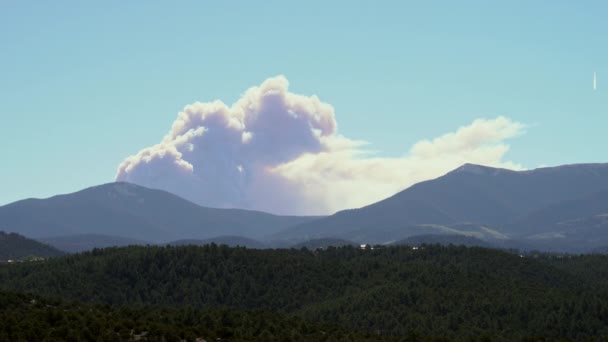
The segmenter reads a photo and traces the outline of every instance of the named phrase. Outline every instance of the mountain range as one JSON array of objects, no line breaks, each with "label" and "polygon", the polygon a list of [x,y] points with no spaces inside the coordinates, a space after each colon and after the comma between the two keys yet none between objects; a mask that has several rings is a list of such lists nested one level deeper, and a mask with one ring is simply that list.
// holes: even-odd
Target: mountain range
[{"label": "mountain range", "polygon": [[503,243],[512,246],[524,240],[523,246],[535,241],[545,247],[555,242],[567,250],[587,249],[594,245],[606,244],[606,240],[596,241],[602,234],[602,228],[608,228],[601,219],[608,211],[608,164],[579,164],[523,171],[515,171],[470,164],[465,165],[439,178],[419,183],[384,200],[361,208],[342,211],[327,217],[294,226],[274,235],[275,239],[298,240],[331,237],[359,242],[388,243],[416,235],[435,234],[460,234]]},{"label": "mountain range", "polygon": [[580,164],[516,171],[471,164],[466,164],[440,177],[416,184],[386,199],[361,208],[345,210],[326,217],[281,216],[249,210],[205,208],[164,191],[150,189],[127,183],[110,183],[85,189],[79,192],[42,199],[27,199],[0,207],[0,229],[15,232],[72,251],[115,245],[144,244],[201,244],[216,242],[256,247],[306,246],[308,240],[345,241],[361,244],[392,244],[415,236],[446,235],[439,240],[444,242],[464,236],[471,237],[501,248],[519,248],[582,252],[608,246],[608,164]]},{"label": "mountain range", "polygon": [[272,234],[292,225],[310,220],[315,217],[279,216],[261,212],[236,209],[219,209],[202,207],[165,191],[151,189],[128,183],[110,183],[85,189],[75,193],[56,196],[46,199],[29,199],[13,203],[0,207],[0,229],[16,232],[32,238],[48,238],[78,235],[104,235],[160,243],[181,239],[206,239],[221,235],[237,235],[245,237],[256,238]]}]

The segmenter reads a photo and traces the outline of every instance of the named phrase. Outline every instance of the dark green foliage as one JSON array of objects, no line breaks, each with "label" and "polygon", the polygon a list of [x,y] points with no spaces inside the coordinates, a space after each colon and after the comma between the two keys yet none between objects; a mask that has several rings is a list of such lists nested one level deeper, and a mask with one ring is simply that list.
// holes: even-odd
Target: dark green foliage
[{"label": "dark green foliage", "polygon": [[222,340],[243,341],[259,340],[264,341],[299,341],[368,340],[372,337],[350,332],[333,326],[308,323],[300,319],[279,314],[261,311],[210,310],[146,308],[119,308],[97,305],[97,306],[46,300],[37,296],[0,292],[0,341],[123,341],[139,339],[145,341],[194,341],[198,338],[208,341]]},{"label": "dark green foliage", "polygon": [[523,258],[511,253],[479,248],[424,246],[416,250],[408,246],[362,250],[354,247],[330,248],[326,250],[255,250],[209,245],[202,247],[135,247],[107,249],[33,264],[13,265],[0,268],[0,284],[7,288],[90,302],[137,307],[151,305],[208,309],[220,307],[250,310],[268,310],[300,317],[310,322],[330,323],[383,336],[410,335],[466,339],[487,336],[501,340],[510,340],[533,336],[580,339],[595,336],[608,336],[608,287],[600,274],[607,274],[608,262],[600,257],[584,257],[560,258],[545,256]]},{"label": "dark green foliage", "polygon": [[64,253],[52,247],[24,237],[15,233],[5,233],[4,231],[0,231],[0,261],[14,260],[18,260],[30,258],[45,258],[63,255]]},{"label": "dark green foliage", "polygon": [[579,256],[567,255],[557,255],[550,258],[542,258],[541,261],[554,267],[574,275],[583,281],[590,284],[594,284],[603,289],[608,289],[608,255],[596,255],[583,255]]}]

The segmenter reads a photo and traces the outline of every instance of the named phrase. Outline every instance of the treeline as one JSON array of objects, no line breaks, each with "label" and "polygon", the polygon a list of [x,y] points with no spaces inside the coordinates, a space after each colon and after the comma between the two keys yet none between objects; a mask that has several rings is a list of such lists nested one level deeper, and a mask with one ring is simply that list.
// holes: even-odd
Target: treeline
[{"label": "treeline", "polygon": [[464,339],[486,336],[499,340],[511,340],[534,336],[577,339],[608,336],[608,290],[601,278],[592,275],[588,269],[606,272],[608,265],[605,259],[590,256],[558,259],[553,257],[524,258],[510,253],[479,248],[424,246],[416,250],[406,246],[363,250],[353,247],[331,248],[324,250],[256,250],[210,245],[202,247],[134,247],[99,250],[33,264],[15,265],[0,268],[0,283],[5,288],[94,303],[142,308],[150,305],[166,307],[192,307],[205,310],[221,307],[242,310],[266,310],[301,318],[308,322],[330,323],[380,336],[425,336],[437,338]]}]

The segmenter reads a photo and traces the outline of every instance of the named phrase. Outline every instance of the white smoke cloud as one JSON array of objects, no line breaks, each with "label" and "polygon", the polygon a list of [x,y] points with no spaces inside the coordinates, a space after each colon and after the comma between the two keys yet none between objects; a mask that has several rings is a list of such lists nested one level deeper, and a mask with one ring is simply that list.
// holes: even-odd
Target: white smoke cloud
[{"label": "white smoke cloud", "polygon": [[287,79],[282,76],[266,79],[259,87],[250,88],[231,108],[220,101],[190,104],[184,108],[161,143],[144,149],[126,159],[118,168],[116,179],[170,191],[204,206],[245,208],[284,214],[326,214],[342,209],[362,206],[387,197],[417,182],[437,177],[467,162],[520,170],[520,165],[503,160],[509,148],[504,141],[523,133],[524,125],[504,117],[476,120],[469,125],[434,139],[417,142],[405,156],[397,158],[377,158],[365,149],[366,142],[351,140],[338,134],[333,106],[320,101],[318,97],[297,95],[289,92]]}]

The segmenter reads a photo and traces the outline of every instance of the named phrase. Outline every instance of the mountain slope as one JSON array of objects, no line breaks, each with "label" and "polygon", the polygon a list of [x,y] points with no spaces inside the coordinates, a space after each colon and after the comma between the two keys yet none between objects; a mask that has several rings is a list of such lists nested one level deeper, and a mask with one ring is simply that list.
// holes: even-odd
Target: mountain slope
[{"label": "mountain slope", "polygon": [[509,225],[510,230],[524,232],[530,234],[563,230],[563,226],[559,227],[561,223],[592,217],[596,215],[608,213],[608,191],[601,191],[579,198],[562,201],[542,208],[537,210]]},{"label": "mountain slope", "polygon": [[314,239],[330,237],[336,237],[357,242],[366,242],[367,233],[371,231],[374,235],[380,232],[391,231],[419,231],[413,226],[417,223],[428,223],[447,224],[455,220],[433,206],[416,200],[406,200],[398,202],[386,202],[381,205],[373,204],[367,207],[342,211],[326,218],[319,219],[295,226],[277,234],[273,238],[279,240],[287,240],[293,238],[304,241]]},{"label": "mountain slope", "polygon": [[71,235],[96,234],[108,235],[155,242],[163,242],[186,238],[203,239],[220,235],[237,235],[254,238],[278,232],[286,227],[310,220],[310,217],[278,216],[260,212],[235,209],[219,209],[202,207],[167,192],[159,190],[154,190],[127,183],[109,183],[70,194],[57,196],[46,199],[29,199],[13,203],[0,207],[0,226],[10,227],[15,231],[34,238]]},{"label": "mountain slope", "polygon": [[5,233],[4,231],[0,231],[0,261],[14,260],[18,260],[30,257],[38,257],[43,258],[60,256],[64,254],[60,251],[52,247],[30,239],[15,233]]},{"label": "mountain slope", "polygon": [[[361,242],[360,238],[373,236],[375,232],[382,232],[384,239],[390,239],[391,235],[398,239],[417,234],[425,234],[414,229],[416,225],[427,224],[451,225],[470,222],[505,228],[512,222],[545,207],[559,202],[578,198],[602,191],[608,191],[608,164],[581,164],[539,169],[528,171],[514,171],[469,164],[465,165],[436,179],[419,183],[389,198],[362,208],[339,212],[331,216],[295,226],[276,235],[276,239],[295,240],[329,237],[343,238]],[[517,228],[499,233],[521,233]]]}]

